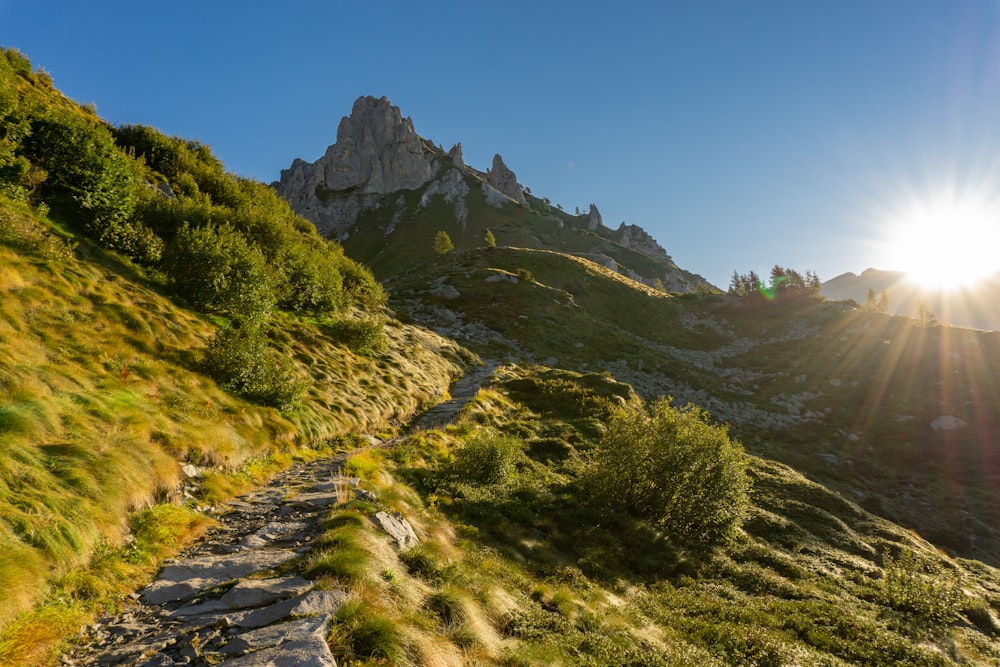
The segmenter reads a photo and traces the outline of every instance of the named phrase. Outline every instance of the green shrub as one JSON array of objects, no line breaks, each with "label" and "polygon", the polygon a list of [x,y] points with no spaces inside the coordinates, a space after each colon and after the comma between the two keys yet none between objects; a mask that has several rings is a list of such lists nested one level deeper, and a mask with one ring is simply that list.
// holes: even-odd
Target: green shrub
[{"label": "green shrub", "polygon": [[904,548],[897,559],[886,551],[884,558],[885,575],[881,582],[881,595],[884,603],[893,608],[913,614],[923,622],[936,626],[946,625],[955,621],[963,596],[960,584],[960,576],[957,570],[944,571],[928,563],[922,562],[914,552]]},{"label": "green shrub", "polygon": [[460,481],[483,485],[497,485],[505,483],[511,475],[521,447],[520,441],[510,436],[490,431],[479,434],[468,442],[457,451],[450,470]]},{"label": "green shrub", "polygon": [[748,506],[749,480],[746,473],[746,459],[741,445],[729,438],[725,428],[709,424],[707,414],[691,406],[681,409],[673,408],[667,400],[657,400],[647,407],[633,406],[621,408],[612,416],[605,433],[595,450],[593,461],[583,480],[592,500],[602,506],[648,521],[663,531],[673,543],[692,552],[708,551],[728,539],[740,524]]},{"label": "green shrub", "polygon": [[265,405],[275,407],[283,411],[289,411],[298,407],[308,388],[308,382],[298,375],[292,361],[268,348],[267,338],[260,326],[253,323],[245,323],[241,325],[225,328],[215,335],[211,341],[202,364],[204,370],[228,390]]},{"label": "green shrub", "polygon": [[285,250],[281,263],[284,276],[283,294],[279,304],[283,309],[299,312],[314,314],[331,313],[345,309],[349,303],[343,287],[343,278],[339,269],[341,259],[331,245],[301,242],[289,245]]},{"label": "green shrub", "polygon": [[222,309],[240,317],[255,321],[266,319],[275,304],[273,280],[262,253],[247,242],[243,235],[227,224],[217,226],[211,223],[197,229],[185,223],[164,255],[163,266],[173,291],[195,307],[203,310]]},{"label": "green shrub", "polygon": [[385,320],[381,317],[349,318],[345,317],[326,324],[322,327],[325,333],[334,340],[343,344],[356,353],[368,356],[377,354],[384,350],[389,344],[384,332]]},{"label": "green shrub", "polygon": [[129,221],[136,206],[140,180],[138,164],[122,153],[108,128],[100,124],[70,115],[52,115],[32,120],[31,132],[21,144],[27,159],[46,170],[47,176],[39,186],[39,192],[56,212],[82,223],[84,231],[104,245],[131,254],[134,244],[141,235],[129,235],[121,230],[130,226]]}]

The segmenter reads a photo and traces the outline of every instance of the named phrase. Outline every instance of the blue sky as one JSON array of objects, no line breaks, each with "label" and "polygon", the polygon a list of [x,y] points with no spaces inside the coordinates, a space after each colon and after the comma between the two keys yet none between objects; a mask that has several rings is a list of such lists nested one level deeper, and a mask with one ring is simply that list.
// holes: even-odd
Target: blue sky
[{"label": "blue sky", "polygon": [[912,0],[617,2],[234,2],[85,2],[0,0],[0,45],[17,47],[53,76],[57,88],[115,123],[141,123],[209,144],[231,171],[270,183],[296,156],[313,162],[334,141],[337,125],[359,95],[387,96],[413,120],[417,133],[446,147],[461,141],[467,163],[484,170],[498,151],[525,186],[570,210],[596,203],[610,227],[624,221],[647,229],[682,266],[725,288],[733,270],[766,272],[775,263],[818,272],[823,279],[873,266],[892,270],[885,248],[887,219],[910,202],[948,191],[978,190],[995,199],[1000,194],[1000,7],[997,2]]}]

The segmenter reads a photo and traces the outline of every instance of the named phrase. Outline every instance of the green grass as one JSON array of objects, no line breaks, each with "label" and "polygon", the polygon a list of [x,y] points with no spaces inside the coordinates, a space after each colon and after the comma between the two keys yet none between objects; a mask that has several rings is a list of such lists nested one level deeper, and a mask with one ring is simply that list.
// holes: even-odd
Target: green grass
[{"label": "green grass", "polygon": [[[318,326],[285,315],[276,318],[269,332],[273,346],[313,383],[299,410],[287,415],[238,399],[198,372],[199,356],[216,330],[216,324],[175,306],[161,295],[157,284],[131,265],[82,241],[77,255],[52,252],[56,237],[51,224],[28,209],[0,199],[0,428],[0,583],[7,593],[0,614],[0,632],[6,627],[38,627],[30,610],[39,603],[45,614],[59,614],[60,607],[45,603],[47,592],[85,579],[95,553],[122,543],[127,535],[121,529],[128,516],[171,496],[181,481],[180,463],[189,462],[208,468],[198,497],[213,504],[258,484],[296,457],[311,457],[326,441],[351,432],[379,432],[397,427],[441,391],[473,356],[452,342],[392,320],[385,325],[386,348],[364,357],[328,338]],[[0,662],[21,653],[20,641],[49,642],[28,632],[12,631],[3,642]],[[66,618],[93,611],[70,606]],[[80,627],[75,620],[51,627]]]}]

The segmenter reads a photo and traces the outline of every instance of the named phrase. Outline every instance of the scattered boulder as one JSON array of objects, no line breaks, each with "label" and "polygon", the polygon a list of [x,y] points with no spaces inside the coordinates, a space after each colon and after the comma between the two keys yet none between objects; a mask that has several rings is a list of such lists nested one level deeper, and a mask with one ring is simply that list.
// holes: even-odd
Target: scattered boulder
[{"label": "scattered boulder", "polygon": [[955,431],[966,427],[967,423],[963,420],[955,416],[949,415],[942,415],[933,420],[930,427],[935,431]]},{"label": "scattered boulder", "polygon": [[461,294],[454,286],[445,284],[434,288],[429,291],[430,295],[448,300],[452,300],[460,297]]}]

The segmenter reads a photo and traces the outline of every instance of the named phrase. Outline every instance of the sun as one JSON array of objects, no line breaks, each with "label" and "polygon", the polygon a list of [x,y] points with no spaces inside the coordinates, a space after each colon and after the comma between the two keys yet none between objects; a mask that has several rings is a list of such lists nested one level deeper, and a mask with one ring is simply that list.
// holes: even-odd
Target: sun
[{"label": "sun", "polygon": [[945,196],[933,200],[914,203],[892,221],[887,251],[887,265],[906,273],[909,279],[925,288],[946,290],[973,285],[1000,270],[1000,207],[975,198],[960,198]]}]

